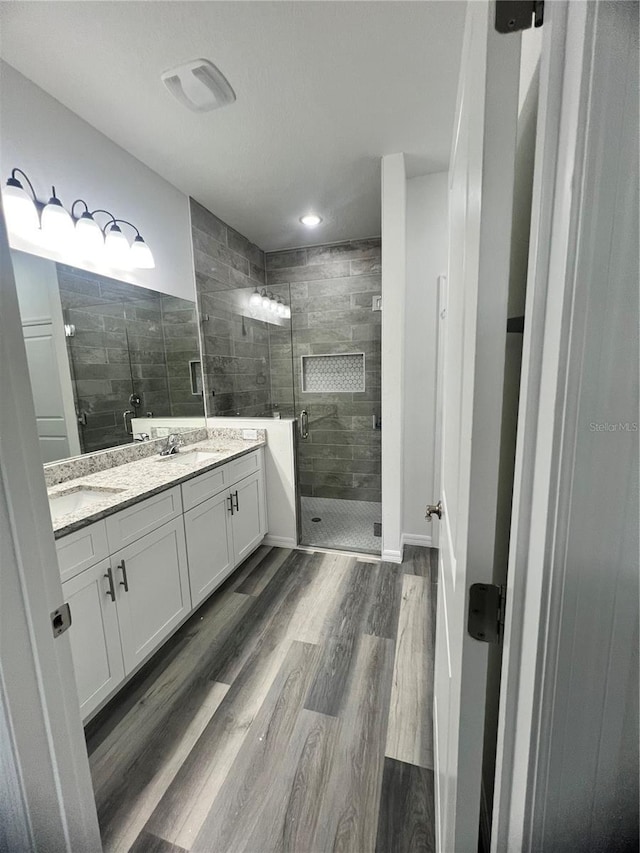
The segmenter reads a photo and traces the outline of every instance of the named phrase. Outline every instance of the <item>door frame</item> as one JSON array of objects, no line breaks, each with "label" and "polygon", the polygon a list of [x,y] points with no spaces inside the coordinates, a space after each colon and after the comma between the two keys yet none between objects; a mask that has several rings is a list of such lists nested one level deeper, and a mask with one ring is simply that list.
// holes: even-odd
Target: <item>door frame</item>
[{"label": "door frame", "polygon": [[4,218],[0,216],[0,400],[0,476],[0,674],[3,711],[10,735],[12,775],[19,780],[19,795],[14,798],[16,826],[27,827],[33,850],[102,850],[68,636],[53,637],[50,613],[64,601],[42,467],[21,322]]},{"label": "door frame", "polygon": [[562,457],[571,456],[573,447],[561,444],[564,421],[571,407],[570,390],[576,375],[569,359],[572,336],[580,331],[580,319],[572,316],[580,234],[584,237],[585,215],[590,203],[582,195],[589,110],[597,4],[558,1],[546,4],[540,72],[540,88],[522,371],[515,470],[499,720],[491,851],[532,849],[536,804],[546,796],[545,758],[551,735],[542,718],[546,704],[554,701],[545,691],[558,654],[562,613],[555,592],[563,567],[554,565],[555,530],[565,488],[558,474]]}]

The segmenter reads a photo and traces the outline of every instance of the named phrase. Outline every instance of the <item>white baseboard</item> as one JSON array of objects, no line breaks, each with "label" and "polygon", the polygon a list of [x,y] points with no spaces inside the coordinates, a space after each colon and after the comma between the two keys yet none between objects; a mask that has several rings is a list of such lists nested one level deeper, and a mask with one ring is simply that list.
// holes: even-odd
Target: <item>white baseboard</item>
[{"label": "white baseboard", "polygon": [[402,550],[392,550],[388,549],[382,551],[382,560],[387,562],[398,563],[402,563],[403,557]]},{"label": "white baseboard", "polygon": [[278,547],[290,549],[294,549],[297,547],[297,543],[295,539],[286,537],[275,536],[268,534],[263,538],[262,544],[271,547]]},{"label": "white baseboard", "polygon": [[402,534],[402,545],[412,545],[426,547],[433,547],[432,535],[420,534],[406,534]]}]

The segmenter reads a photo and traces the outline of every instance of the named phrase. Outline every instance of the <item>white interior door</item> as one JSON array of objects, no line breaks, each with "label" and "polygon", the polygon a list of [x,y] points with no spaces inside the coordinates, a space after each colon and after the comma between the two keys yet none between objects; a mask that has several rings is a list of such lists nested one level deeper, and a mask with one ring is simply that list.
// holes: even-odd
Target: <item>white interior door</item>
[{"label": "white interior door", "polygon": [[12,258],[34,403],[36,414],[42,461],[47,462],[77,455],[81,452],[70,368],[66,344],[55,262],[13,250]]},{"label": "white interior door", "polygon": [[443,511],[439,537],[440,555],[434,698],[434,720],[437,843],[439,851],[477,851],[487,662],[487,645],[470,637],[466,631],[468,590],[474,582],[491,583],[493,572],[503,384],[518,95],[520,35],[499,35],[494,28],[494,3],[476,2],[468,4],[450,174],[449,223],[449,270],[445,303],[441,307],[442,356],[441,443],[441,496]]}]

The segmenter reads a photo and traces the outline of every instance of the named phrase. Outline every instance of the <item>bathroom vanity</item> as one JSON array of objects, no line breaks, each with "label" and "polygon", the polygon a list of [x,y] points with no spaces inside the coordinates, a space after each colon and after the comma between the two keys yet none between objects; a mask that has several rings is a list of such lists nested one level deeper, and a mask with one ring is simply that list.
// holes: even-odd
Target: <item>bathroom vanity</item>
[{"label": "bathroom vanity", "polygon": [[261,542],[267,531],[264,472],[264,436],[254,441],[205,439],[169,456],[149,456],[59,483],[49,489],[49,493],[64,600],[70,605],[72,621],[69,633],[82,716],[85,721],[116,691]]}]

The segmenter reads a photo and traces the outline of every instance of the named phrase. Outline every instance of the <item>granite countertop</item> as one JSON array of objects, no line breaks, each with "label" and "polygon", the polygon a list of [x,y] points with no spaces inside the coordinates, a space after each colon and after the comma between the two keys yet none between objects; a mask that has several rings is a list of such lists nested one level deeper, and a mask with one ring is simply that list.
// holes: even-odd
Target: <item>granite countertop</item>
[{"label": "granite countertop", "polygon": [[[82,489],[90,489],[92,503],[52,518],[55,537],[57,539],[153,495],[186,481],[194,476],[214,469],[265,445],[264,437],[254,440],[210,438],[188,445],[173,456],[168,457],[152,456],[63,482],[48,489],[49,499],[72,494]],[[216,458],[197,461],[188,458],[197,450],[216,454]]]}]

